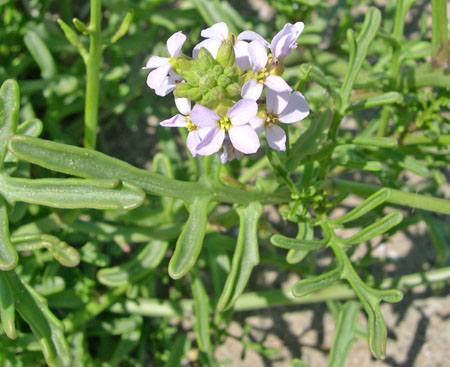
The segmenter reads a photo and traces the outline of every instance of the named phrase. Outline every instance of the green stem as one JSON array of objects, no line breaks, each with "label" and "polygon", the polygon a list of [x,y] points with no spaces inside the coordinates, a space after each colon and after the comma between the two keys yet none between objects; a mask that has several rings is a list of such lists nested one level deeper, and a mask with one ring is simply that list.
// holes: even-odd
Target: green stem
[{"label": "green stem", "polygon": [[424,144],[437,145],[450,145],[450,135],[443,135],[439,136],[435,139],[429,137],[423,136],[414,136],[408,135],[410,136],[406,136],[403,140],[403,144],[406,145]]},{"label": "green stem", "polygon": [[[265,291],[244,293],[237,301],[234,307],[234,311],[247,311],[270,307],[281,306],[296,304],[305,304],[335,300],[353,299],[357,296],[350,287],[342,283],[337,283],[318,292],[302,297],[295,298],[292,294],[291,289]],[[110,310],[113,312],[135,314],[153,317],[172,317],[176,316],[181,317],[187,313],[192,312],[193,306],[193,299],[184,299],[178,302],[155,299],[147,299],[141,298],[134,300],[129,300],[113,305]],[[376,286],[381,289],[389,289],[395,286],[397,289],[407,289],[426,284],[450,280],[450,267],[440,268],[421,273],[416,273],[394,278],[386,278]]]},{"label": "green stem", "polygon": [[[391,188],[391,195],[387,201],[387,202],[404,206],[431,211],[438,212],[436,213],[450,214],[450,200],[412,193],[404,192]],[[367,184],[339,179],[332,179],[332,187],[341,192],[350,192],[357,195],[368,196],[383,188],[377,185]]]},{"label": "green stem", "polygon": [[85,108],[85,124],[84,147],[91,149],[95,149],[96,145],[97,132],[98,116],[99,92],[99,76],[102,53],[101,36],[101,0],[91,0],[90,25],[89,23],[90,45],[89,54],[86,65],[87,77]]},{"label": "green stem", "polygon": [[447,31],[447,0],[432,0],[432,55],[434,55],[438,52],[441,47],[447,43],[448,36]]}]

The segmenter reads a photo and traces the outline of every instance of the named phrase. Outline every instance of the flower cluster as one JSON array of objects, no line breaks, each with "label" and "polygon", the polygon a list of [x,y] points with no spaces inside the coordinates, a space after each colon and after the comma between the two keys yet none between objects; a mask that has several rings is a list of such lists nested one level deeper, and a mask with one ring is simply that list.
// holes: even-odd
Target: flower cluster
[{"label": "flower cluster", "polygon": [[281,76],[284,70],[283,59],[297,46],[296,41],[303,30],[303,23],[287,24],[275,36],[270,43],[254,31],[245,31],[236,36],[230,33],[226,24],[221,22],[201,31],[201,36],[206,38],[194,47],[192,58],[182,54],[181,49],[187,37],[181,32],[174,33],[167,41],[168,58],[156,56],[150,58],[144,69],[152,69],[147,78],[147,84],[158,96],[164,96],[173,91],[176,105],[180,113],[160,123],[162,126],[187,128],[189,132],[186,144],[192,155],[209,155],[217,153],[222,163],[234,159],[240,159],[241,155],[255,153],[260,147],[259,134],[264,131],[269,147],[281,151],[286,149],[286,134],[280,124],[290,124],[303,120],[309,113],[308,104],[301,93],[293,90]]}]

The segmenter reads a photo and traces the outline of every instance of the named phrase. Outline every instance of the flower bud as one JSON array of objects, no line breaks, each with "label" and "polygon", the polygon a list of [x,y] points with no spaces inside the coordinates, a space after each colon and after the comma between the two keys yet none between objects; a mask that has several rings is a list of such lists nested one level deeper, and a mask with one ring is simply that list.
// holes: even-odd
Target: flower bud
[{"label": "flower bud", "polygon": [[197,101],[198,100],[202,97],[202,93],[201,93],[199,88],[192,88],[188,91],[187,96],[187,98],[191,100]]},{"label": "flower bud", "polygon": [[241,88],[239,84],[237,83],[231,83],[233,84],[229,84],[225,89],[227,93],[228,93],[230,97],[235,97],[239,96],[241,92]]},{"label": "flower bud", "polygon": [[224,75],[220,75],[217,81],[217,85],[220,87],[224,88],[231,83],[231,79],[228,76]]},{"label": "flower bud", "polygon": [[186,81],[189,85],[194,86],[198,86],[199,84],[199,78],[196,71],[192,70],[186,70],[188,71],[183,71],[182,76]]},{"label": "flower bud", "polygon": [[200,101],[200,104],[204,106],[208,106],[214,101],[214,97],[212,93],[210,92],[206,92],[208,93],[204,94]]},{"label": "flower bud", "polygon": [[206,48],[201,48],[198,54],[197,63],[198,66],[203,69],[210,69],[215,65],[215,61],[211,54],[210,53]]},{"label": "flower bud", "polygon": [[212,95],[214,96],[215,100],[219,100],[223,98],[225,93],[225,91],[223,87],[217,86],[211,90]]},{"label": "flower bud", "polygon": [[224,70],[224,68],[220,65],[215,65],[212,70],[213,75],[217,78],[218,78],[223,74]]},{"label": "flower bud", "polygon": [[238,74],[237,65],[231,65],[233,66],[228,66],[223,70],[223,74],[224,74],[229,77],[232,78],[236,75]]},{"label": "flower bud", "polygon": [[209,89],[211,89],[216,86],[216,80],[214,76],[208,74],[201,78],[200,82],[201,86],[203,86]]},{"label": "flower bud", "polygon": [[194,65],[194,60],[189,58],[186,57],[188,56],[181,55],[174,59],[169,59],[169,63],[171,64],[172,68],[177,74],[181,75],[188,70],[192,69]]},{"label": "flower bud", "polygon": [[191,87],[189,84],[185,83],[179,83],[174,91],[174,93],[175,97],[180,98],[186,98],[188,97],[188,93]]},{"label": "flower bud", "polygon": [[235,61],[235,55],[233,47],[231,43],[232,42],[223,42],[219,48],[217,55],[216,61],[221,65],[224,67],[230,66],[234,65]]}]

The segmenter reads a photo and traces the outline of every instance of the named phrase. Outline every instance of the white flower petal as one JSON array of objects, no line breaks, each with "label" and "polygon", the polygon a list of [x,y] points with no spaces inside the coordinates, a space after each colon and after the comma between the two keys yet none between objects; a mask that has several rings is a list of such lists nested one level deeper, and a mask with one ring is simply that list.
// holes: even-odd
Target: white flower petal
[{"label": "white flower petal", "polygon": [[160,122],[160,125],[166,127],[185,127],[186,123],[186,118],[183,116],[179,114],[176,115],[170,118]]},{"label": "white flower petal", "polygon": [[258,135],[259,134],[264,131],[264,119],[258,116],[255,116],[254,118],[249,121],[249,123]]},{"label": "white flower petal", "polygon": [[250,68],[251,65],[250,58],[248,50],[248,42],[242,41],[237,41],[234,46],[235,58],[235,62],[242,70],[246,70]]},{"label": "white flower petal", "polygon": [[201,142],[197,147],[197,154],[204,155],[210,155],[219,151],[222,146],[223,142],[225,138],[225,131],[221,129],[217,128],[211,128],[209,132],[205,136]]},{"label": "white flower petal", "polygon": [[263,88],[263,84],[259,83],[258,83],[256,79],[251,79],[244,84],[242,88],[241,95],[243,98],[247,99],[251,99],[256,101],[261,95]]},{"label": "white flower petal", "polygon": [[237,40],[238,42],[243,40],[254,41],[258,41],[262,43],[266,48],[267,46],[268,48],[269,44],[262,36],[255,32],[253,31],[247,30],[242,32],[238,35]]},{"label": "white flower petal", "polygon": [[174,58],[176,58],[179,54],[184,43],[186,39],[186,35],[185,35],[180,31],[172,35],[167,41],[167,49],[170,55]]},{"label": "white flower petal", "polygon": [[216,127],[219,120],[220,120],[220,116],[213,111],[201,105],[196,104],[192,110],[190,116],[192,122],[196,125],[200,127]]},{"label": "white flower petal", "polygon": [[249,54],[254,66],[254,71],[260,70],[266,66],[268,58],[267,54],[267,50],[261,42],[257,41],[253,41],[249,44],[248,48]]},{"label": "white flower petal", "polygon": [[238,126],[232,126],[228,131],[231,142],[236,149],[241,152],[246,154],[250,154],[254,153],[259,149],[260,145],[259,139],[256,133],[253,129],[249,124],[245,124]]},{"label": "white flower petal", "polygon": [[214,59],[217,57],[218,50],[220,47],[222,43],[222,41],[214,39],[206,39],[201,42],[194,47],[193,52],[193,57],[196,59],[201,48],[205,48],[206,49],[210,52]]},{"label": "white flower petal", "polygon": [[142,68],[144,69],[148,69],[157,68],[163,65],[168,64],[168,58],[156,56],[152,56],[147,63],[145,67]]},{"label": "white flower petal", "polygon": [[201,141],[200,136],[198,132],[198,130],[194,130],[190,132],[189,133],[187,137],[186,144],[191,153],[193,157],[195,157],[197,153],[197,147],[200,143]]},{"label": "white flower petal", "polygon": [[175,103],[179,112],[182,114],[186,116],[190,114],[191,110],[191,101],[187,98],[175,98]]},{"label": "white flower petal", "polygon": [[287,105],[290,96],[288,91],[284,92],[276,92],[271,89],[267,88],[266,91],[266,100],[267,112],[274,114],[278,116],[284,109]]},{"label": "white flower petal", "polygon": [[266,135],[266,139],[270,147],[275,150],[283,151],[287,148],[285,147],[286,141],[286,135],[284,131],[281,127],[274,125],[269,125],[265,130]]},{"label": "white flower petal", "polygon": [[161,87],[165,80],[171,67],[172,66],[168,63],[157,68],[151,72],[149,74],[147,78],[147,85],[152,89],[156,90]]},{"label": "white flower petal", "polygon": [[231,120],[232,125],[236,126],[245,124],[255,117],[258,111],[258,107],[256,101],[249,99],[241,99],[228,111],[227,115]]},{"label": "white flower petal", "polygon": [[295,90],[289,98],[288,103],[286,107],[279,116],[279,120],[284,123],[288,124],[297,122],[302,120],[309,115],[309,107],[303,95],[299,92]]},{"label": "white flower petal", "polygon": [[274,75],[269,75],[265,80],[264,84],[265,84],[267,88],[269,88],[275,92],[281,93],[284,92],[290,92],[292,89],[282,77]]},{"label": "white flower petal", "polygon": [[170,76],[165,78],[164,77],[163,83],[156,89],[155,90],[155,94],[159,96],[166,96],[176,88],[176,84]]},{"label": "white flower petal", "polygon": [[285,25],[281,31],[277,33],[273,39],[270,45],[270,49],[276,60],[289,54],[291,49],[295,47],[295,43],[297,39],[303,30],[304,26],[303,22],[298,22],[294,24],[289,23]]},{"label": "white flower petal", "polygon": [[201,36],[205,38],[216,39],[216,40],[225,41],[228,39],[228,32],[229,34],[228,28],[225,22],[220,22],[215,24],[208,28],[201,31]]}]

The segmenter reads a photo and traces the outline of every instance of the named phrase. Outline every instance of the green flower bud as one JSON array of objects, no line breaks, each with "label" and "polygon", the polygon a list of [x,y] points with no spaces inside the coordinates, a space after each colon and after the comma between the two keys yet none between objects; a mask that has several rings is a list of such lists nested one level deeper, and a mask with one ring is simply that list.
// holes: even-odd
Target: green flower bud
[{"label": "green flower bud", "polygon": [[186,72],[183,72],[182,76],[186,81],[189,85],[194,86],[198,86],[200,81],[196,71],[190,70]]},{"label": "green flower bud", "polygon": [[214,100],[214,97],[212,93],[210,92],[206,92],[208,93],[204,94],[200,102],[201,105],[206,106],[210,105]]},{"label": "green flower bud", "polygon": [[231,83],[231,78],[225,75],[220,75],[217,81],[217,85],[220,87],[224,88]]},{"label": "green flower bud", "polygon": [[196,101],[198,100],[202,97],[202,93],[201,93],[199,88],[191,88],[188,92],[187,97],[188,99]]},{"label": "green flower bud", "polygon": [[216,86],[216,79],[215,77],[208,74],[207,73],[200,81],[200,85],[205,87],[209,89],[211,89]]},{"label": "green flower bud", "polygon": [[219,48],[216,60],[218,63],[224,67],[230,66],[234,65],[235,61],[235,55],[233,47],[231,43],[232,42],[223,42]]},{"label": "green flower bud", "polygon": [[195,60],[188,58],[184,55],[180,55],[175,59],[169,59],[170,65],[171,63],[172,68],[177,74],[181,75],[185,72],[193,68],[194,66]]},{"label": "green flower bud", "polygon": [[224,70],[224,68],[220,65],[215,65],[212,70],[212,74],[217,78],[218,78],[223,74]]},{"label": "green flower bud", "polygon": [[185,83],[179,83],[174,91],[174,93],[175,97],[180,98],[186,98],[188,97],[188,93],[191,88],[191,87],[189,84]]},{"label": "green flower bud", "polygon": [[228,66],[224,68],[223,74],[231,78],[238,74],[237,66],[235,65],[231,65],[233,66]]},{"label": "green flower bud", "polygon": [[198,55],[197,61],[197,65],[201,68],[207,69],[211,69],[215,64],[215,60],[214,59],[210,53],[206,48],[201,48]]},{"label": "green flower bud", "polygon": [[233,84],[229,84],[225,89],[226,91],[230,96],[231,97],[235,97],[239,96],[241,92],[241,88],[239,84],[237,83],[231,83]]},{"label": "green flower bud", "polygon": [[225,91],[223,87],[217,86],[211,90],[211,92],[215,99],[218,100],[222,99],[224,97]]}]

